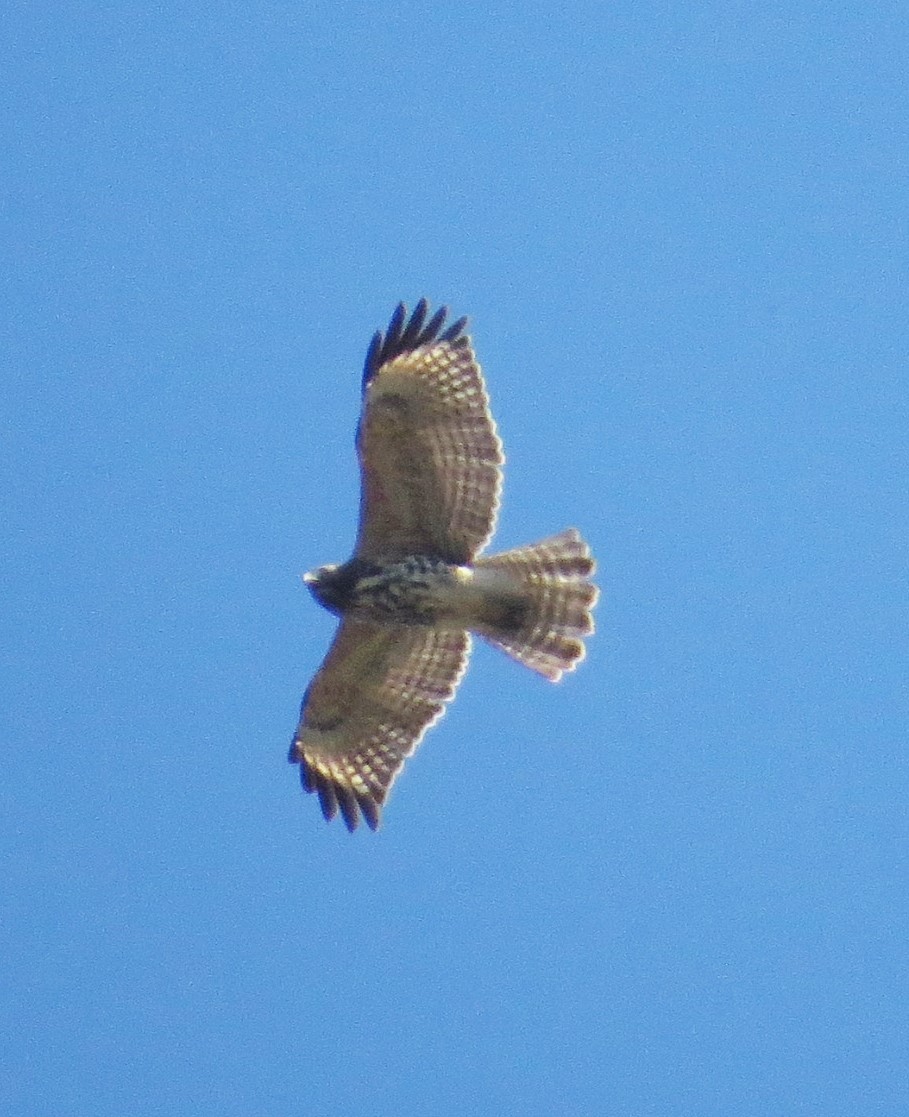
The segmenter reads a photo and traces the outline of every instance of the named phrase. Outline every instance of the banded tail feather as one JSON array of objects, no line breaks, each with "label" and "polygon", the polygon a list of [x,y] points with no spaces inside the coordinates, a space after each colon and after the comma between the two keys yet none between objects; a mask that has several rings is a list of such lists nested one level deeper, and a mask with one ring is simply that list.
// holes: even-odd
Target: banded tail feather
[{"label": "banded tail feather", "polygon": [[499,576],[498,585],[487,597],[488,607],[483,621],[474,631],[521,663],[556,683],[566,671],[573,670],[585,655],[584,638],[595,631],[591,611],[598,597],[598,589],[588,580],[594,573],[595,565],[589,548],[577,530],[570,529],[539,542],[476,560],[475,569],[478,579],[489,573]]}]

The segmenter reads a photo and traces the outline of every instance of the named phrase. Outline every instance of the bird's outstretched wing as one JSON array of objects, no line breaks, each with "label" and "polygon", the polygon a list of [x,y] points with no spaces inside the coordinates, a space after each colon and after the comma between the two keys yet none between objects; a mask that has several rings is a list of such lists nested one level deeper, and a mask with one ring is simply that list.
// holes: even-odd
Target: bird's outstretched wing
[{"label": "bird's outstretched wing", "polygon": [[494,530],[504,458],[490,410],[484,382],[462,319],[445,329],[446,308],[441,308],[427,322],[428,304],[424,298],[408,320],[405,305],[399,304],[384,335],[379,331],[372,340],[364,367],[362,412],[356,437],[361,469],[361,498],[359,530],[355,552],[359,557],[392,560],[416,553],[428,554],[456,563],[467,563],[483,548]]},{"label": "bird's outstretched wing", "polygon": [[441,716],[446,702],[452,697],[466,665],[470,640],[467,632],[374,625],[345,618],[340,625],[328,655],[304,696],[299,725],[290,749],[289,761],[300,764],[304,789],[318,794],[325,818],[332,819],[339,809],[349,830],[355,830],[361,813],[372,830],[378,826],[380,811],[393,780],[430,725]]}]

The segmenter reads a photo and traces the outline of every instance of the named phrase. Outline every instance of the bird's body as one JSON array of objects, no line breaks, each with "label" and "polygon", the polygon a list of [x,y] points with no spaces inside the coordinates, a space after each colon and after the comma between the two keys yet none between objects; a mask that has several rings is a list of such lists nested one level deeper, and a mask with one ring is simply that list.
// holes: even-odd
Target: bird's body
[{"label": "bird's body", "polygon": [[383,564],[363,562],[355,558],[339,567],[322,568],[304,578],[317,600],[332,612],[382,624],[417,625],[432,625],[456,618],[459,611],[458,591],[463,578],[471,575],[469,570],[426,555],[410,555],[399,560]]},{"label": "bird's body", "polygon": [[363,408],[357,434],[362,476],[360,527],[353,557],[344,564],[323,566],[304,577],[316,600],[342,619],[334,643],[305,696],[289,759],[300,764],[304,789],[318,794],[327,819],[340,810],[349,829],[355,829],[361,813],[375,829],[389,788],[404,761],[452,697],[466,664],[472,632],[554,682],[584,656],[583,638],[594,630],[590,612],[598,592],[589,580],[595,566],[588,547],[574,528],[532,545],[490,556],[478,557],[493,531],[498,507],[503,457],[479,367],[461,319],[446,329],[444,307],[426,323],[428,307],[424,299],[407,322],[403,304],[398,307],[385,335],[376,333],[366,358]]},{"label": "bird's body", "polygon": [[[382,565],[354,560],[337,567],[324,567],[303,577],[318,603],[336,614],[380,624],[478,629],[483,624],[498,619],[506,627],[515,627],[524,614],[521,592],[513,586],[508,575],[492,569],[451,564],[425,555],[410,555],[401,560]],[[510,625],[506,622],[509,611],[512,617]]]}]

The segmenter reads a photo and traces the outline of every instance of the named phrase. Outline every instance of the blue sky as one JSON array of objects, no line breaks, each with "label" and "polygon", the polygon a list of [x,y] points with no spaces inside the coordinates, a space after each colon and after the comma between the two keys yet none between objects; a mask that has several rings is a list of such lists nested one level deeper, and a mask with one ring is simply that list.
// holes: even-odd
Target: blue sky
[{"label": "blue sky", "polygon": [[[561,1115],[904,1114],[909,1103],[907,617],[907,26],[902,5],[676,3],[452,3],[437,7],[406,3],[9,5],[0,19],[3,106],[0,450],[2,729],[0,991],[5,1036],[0,1103],[14,1117],[297,1114]],[[301,570],[347,557],[354,535],[358,481],[352,444],[363,352],[396,303],[426,297],[469,315],[509,462],[497,545],[510,547],[577,524],[599,557],[598,631],[582,669],[555,688],[481,646],[457,700],[396,785],[379,834],[328,826],[284,759],[303,690],[334,629],[298,580]]]}]

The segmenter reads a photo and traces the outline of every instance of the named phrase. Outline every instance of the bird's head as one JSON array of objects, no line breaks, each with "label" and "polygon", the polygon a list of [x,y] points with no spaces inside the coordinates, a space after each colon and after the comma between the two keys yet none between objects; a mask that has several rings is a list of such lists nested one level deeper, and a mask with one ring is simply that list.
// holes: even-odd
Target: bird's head
[{"label": "bird's head", "polygon": [[354,572],[346,565],[329,564],[317,568],[303,575],[303,580],[316,600],[325,608],[337,615],[341,615],[349,604],[354,583],[356,579]]}]

